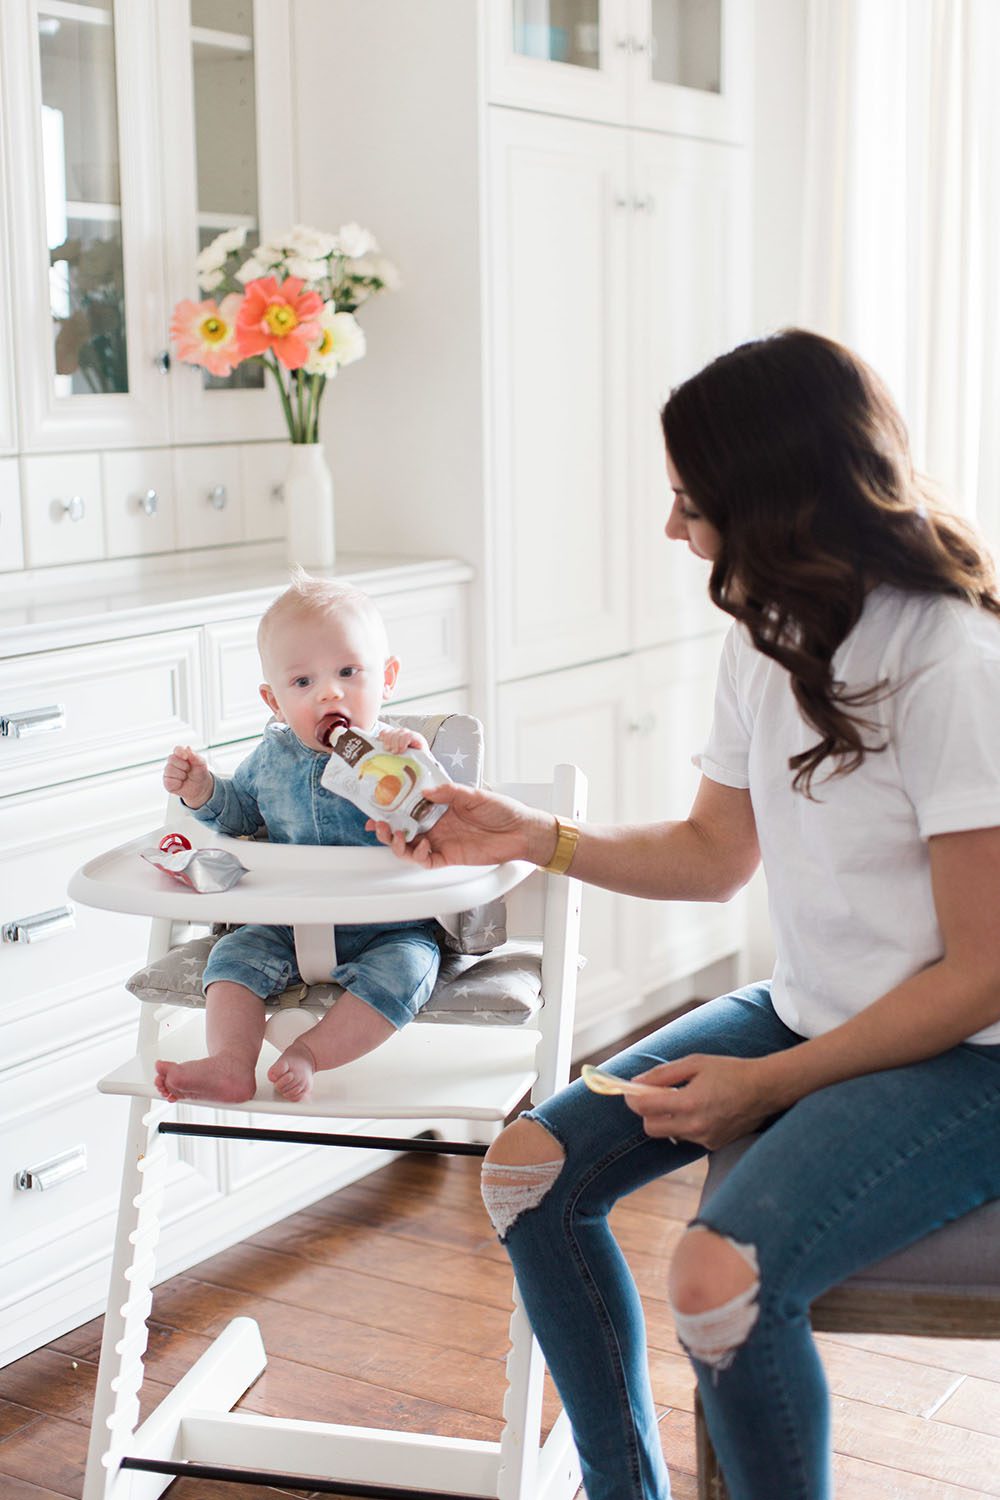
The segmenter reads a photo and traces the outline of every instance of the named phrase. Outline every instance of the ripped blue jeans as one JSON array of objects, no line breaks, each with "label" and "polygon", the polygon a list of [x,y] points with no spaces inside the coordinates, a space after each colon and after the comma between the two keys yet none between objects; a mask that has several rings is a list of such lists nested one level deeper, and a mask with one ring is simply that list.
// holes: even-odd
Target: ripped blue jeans
[{"label": "ripped blue jeans", "polygon": [[[809,1324],[808,1306],[822,1291],[1000,1193],[1000,1048],[964,1045],[924,1062],[860,1077],[810,1094],[775,1120],[736,1166],[696,1222],[757,1251],[760,1281],[754,1325],[726,1364],[711,1368],[693,1358],[707,1421],[733,1500],[830,1500],[829,1396]],[[513,1218],[503,1235],[525,1306],[574,1429],[588,1500],[667,1500],[671,1493],[649,1381],[644,1320],[633,1278],[606,1220],[618,1198],[704,1154],[698,1145],[650,1139],[621,1098],[593,1095],[578,1081],[529,1113],[559,1141],[566,1158],[537,1203]],[[712,1001],[675,1020],[604,1066],[623,1077],[695,1052],[753,1057],[796,1045],[800,1040],[772,1010],[766,983]]]}]

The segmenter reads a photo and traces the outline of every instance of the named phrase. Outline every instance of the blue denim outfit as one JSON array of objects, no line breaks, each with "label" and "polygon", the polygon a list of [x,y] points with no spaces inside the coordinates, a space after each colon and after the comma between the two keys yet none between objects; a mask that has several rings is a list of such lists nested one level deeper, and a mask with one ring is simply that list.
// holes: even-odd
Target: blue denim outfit
[{"label": "blue denim outfit", "polygon": [[[728,1367],[712,1369],[694,1360],[706,1416],[733,1500],[830,1500],[828,1391],[807,1318],[809,1303],[827,1288],[1000,1194],[1000,1047],[965,1044],[920,1063],[865,1075],[815,1091],[769,1123],[760,1140],[746,1153],[696,1221],[757,1251],[760,1269],[759,1318]],[[634,1281],[606,1220],[616,1199],[706,1153],[697,1144],[650,1138],[622,1098],[594,1095],[578,1081],[529,1113],[560,1142],[566,1162],[539,1204],[516,1218],[505,1239],[523,1301],[574,1429],[588,1500],[668,1500],[671,1490],[662,1454],[648,1374],[644,1321]],[[665,1061],[696,1053],[753,1057],[789,1048],[803,1040],[775,1015],[766,982],[712,1001],[680,1017],[603,1066],[626,1079]]]},{"label": "blue denim outfit", "polygon": [[[272,842],[324,845],[378,845],[374,833],[365,830],[366,814],[319,784],[328,756],[304,746],[287,726],[272,720],[259,746],[238,766],[232,778],[216,777],[212,797],[192,815],[229,836],[253,835],[265,827]],[[337,962],[329,977],[384,1015],[398,1029],[411,1020],[431,996],[441,960],[437,925],[432,919],[381,924],[344,924],[335,929]],[[203,987],[220,980],[236,981],[266,1000],[299,979],[292,927],[253,924],[224,935],[213,947],[204,972]]]}]

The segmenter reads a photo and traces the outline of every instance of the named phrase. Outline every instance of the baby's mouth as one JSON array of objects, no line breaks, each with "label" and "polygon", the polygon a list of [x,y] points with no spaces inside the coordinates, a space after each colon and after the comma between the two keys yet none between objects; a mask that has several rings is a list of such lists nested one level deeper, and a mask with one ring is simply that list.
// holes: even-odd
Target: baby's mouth
[{"label": "baby's mouth", "polygon": [[325,716],[319,721],[316,731],[316,738],[319,743],[329,747],[332,736],[337,729],[350,727],[350,719],[342,713],[332,713]]}]

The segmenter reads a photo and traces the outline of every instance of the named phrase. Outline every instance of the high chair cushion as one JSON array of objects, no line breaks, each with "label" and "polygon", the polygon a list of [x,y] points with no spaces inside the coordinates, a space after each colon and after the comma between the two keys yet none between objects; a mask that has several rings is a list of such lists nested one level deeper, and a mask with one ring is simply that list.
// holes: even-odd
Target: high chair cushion
[{"label": "high chair cushion", "polygon": [[[473,1024],[521,1025],[527,1023],[540,1007],[541,975],[540,944],[506,944],[485,958],[451,952],[444,952],[436,985],[428,1003],[417,1016],[416,1021]],[[197,1008],[203,1006],[202,977],[206,961],[216,936],[206,936],[179,945],[163,957],[138,970],[126,983],[126,988],[141,1001]],[[341,986],[331,983],[307,986],[300,983],[267,1003],[270,1010],[295,1005],[325,1011],[343,991]]]}]

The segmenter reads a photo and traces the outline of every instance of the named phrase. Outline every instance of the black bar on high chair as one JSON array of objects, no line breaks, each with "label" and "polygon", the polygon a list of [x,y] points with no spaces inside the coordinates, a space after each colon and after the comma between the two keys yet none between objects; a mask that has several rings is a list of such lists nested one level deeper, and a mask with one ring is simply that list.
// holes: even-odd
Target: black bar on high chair
[{"label": "black bar on high chair", "polygon": [[457,1155],[484,1156],[489,1147],[483,1144],[445,1141],[416,1137],[397,1138],[275,1129],[165,1121],[158,1126],[160,1133],[184,1136],[200,1136],[224,1139],[257,1140],[275,1142],[338,1146]]},{"label": "black bar on high chair", "polygon": [[125,1456],[120,1463],[121,1469],[190,1478],[298,1489],[313,1493],[349,1494],[359,1500],[482,1500],[481,1496],[463,1496],[454,1492],[376,1485],[352,1481],[240,1468],[189,1461],[136,1458]]}]

